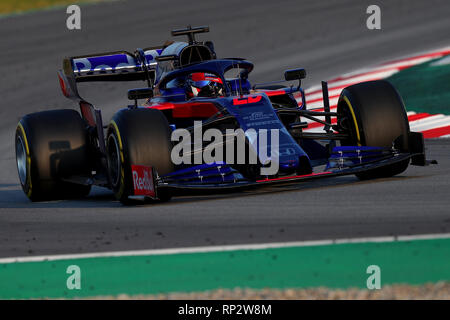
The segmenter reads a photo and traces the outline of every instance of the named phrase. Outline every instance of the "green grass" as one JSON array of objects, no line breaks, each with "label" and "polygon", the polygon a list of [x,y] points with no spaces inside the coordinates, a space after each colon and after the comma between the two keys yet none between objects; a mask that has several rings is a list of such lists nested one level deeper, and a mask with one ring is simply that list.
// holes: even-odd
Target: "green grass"
[{"label": "green grass", "polygon": [[0,0],[0,15],[20,13],[33,10],[43,9],[56,6],[60,6],[80,3],[87,2],[86,0]]},{"label": "green grass", "polygon": [[[381,269],[381,285],[404,283],[413,285],[450,280],[450,239],[437,239],[378,243],[368,243],[344,244],[304,247],[294,247],[253,250],[224,251],[205,253],[190,253],[167,255],[135,256],[92,258],[65,260],[0,264],[0,299],[13,299],[103,296],[125,294],[131,295],[168,293],[173,292],[199,292],[218,289],[249,288],[255,289],[270,288],[310,288],[317,287],[340,288],[365,288],[368,275],[365,271],[369,265],[378,265]],[[78,265],[81,270],[81,290],[68,290],[66,286],[68,275],[65,271],[69,265]]]},{"label": "green grass", "polygon": [[408,68],[386,79],[394,85],[404,100],[407,110],[419,112],[425,112],[435,114],[439,113],[450,114],[450,64],[436,65],[432,64],[440,59],[439,58],[431,61]]}]

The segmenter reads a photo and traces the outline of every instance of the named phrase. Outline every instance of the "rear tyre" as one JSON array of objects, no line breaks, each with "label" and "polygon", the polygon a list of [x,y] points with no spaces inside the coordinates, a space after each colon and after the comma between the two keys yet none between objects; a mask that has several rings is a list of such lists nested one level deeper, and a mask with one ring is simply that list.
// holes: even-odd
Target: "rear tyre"
[{"label": "rear tyre", "polygon": [[[132,204],[128,197],[134,194],[131,165],[141,165],[153,167],[159,175],[164,175],[174,171],[174,166],[171,160],[172,143],[170,138],[172,131],[163,113],[155,109],[139,108],[137,109],[124,109],[115,114],[109,125],[107,139],[108,167],[113,190],[116,198],[124,204]],[[169,201],[172,195],[163,189],[157,195],[160,201]]]},{"label": "rear tyre", "polygon": [[20,183],[23,190],[30,200],[37,201],[87,197],[91,189],[91,185],[82,185],[66,182],[61,179],[76,175],[90,175],[90,168],[85,124],[76,110],[52,110],[29,114],[22,118],[17,126],[15,136],[16,160]]},{"label": "rear tyre", "polygon": [[[341,129],[340,131],[348,133],[350,138],[340,143],[343,145],[352,145],[382,147],[393,147],[403,152],[409,152],[409,143],[408,139],[410,130],[407,116],[402,99],[395,88],[388,81],[382,80],[365,82],[350,86],[344,89],[339,97],[337,109],[338,115],[338,124]],[[404,161],[383,167],[356,174],[357,177],[363,180],[368,179],[394,176],[405,171],[409,164],[409,159]]]}]

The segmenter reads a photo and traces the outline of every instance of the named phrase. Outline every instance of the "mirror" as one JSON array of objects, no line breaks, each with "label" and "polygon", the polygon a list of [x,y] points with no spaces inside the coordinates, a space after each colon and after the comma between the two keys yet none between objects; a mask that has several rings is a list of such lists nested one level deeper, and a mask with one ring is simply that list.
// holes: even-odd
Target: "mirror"
[{"label": "mirror", "polygon": [[305,69],[301,68],[300,69],[296,69],[286,70],[284,75],[286,81],[299,80],[303,79],[306,77],[306,73]]}]

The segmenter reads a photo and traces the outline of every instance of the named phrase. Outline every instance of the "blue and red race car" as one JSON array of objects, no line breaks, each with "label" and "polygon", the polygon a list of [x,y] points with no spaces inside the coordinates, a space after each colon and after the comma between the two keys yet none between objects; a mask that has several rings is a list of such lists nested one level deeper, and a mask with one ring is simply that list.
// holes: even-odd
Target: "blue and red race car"
[{"label": "blue and red race car", "polygon": [[[288,183],[343,175],[354,174],[363,179],[392,176],[402,172],[410,165],[426,165],[422,133],[411,132],[402,100],[395,88],[387,81],[364,82],[344,88],[340,96],[336,113],[329,110],[327,82],[322,82],[324,105],[322,110],[308,110],[300,81],[307,75],[304,69],[286,70],[282,81],[257,85],[251,85],[248,79],[254,65],[245,59],[237,58],[217,59],[212,41],[198,42],[194,35],[210,31],[208,27],[189,28],[171,31],[173,36],[187,35],[188,42],[167,42],[162,46],[137,50],[133,53],[123,51],[66,58],[58,75],[63,94],[79,104],[80,112],[70,109],[45,111],[26,115],[19,121],[15,138],[18,173],[23,190],[32,201],[83,197],[89,194],[92,184],[112,189],[117,199],[124,203],[131,203],[137,198],[149,198],[166,201],[175,195],[191,192],[218,192],[278,183]],[[116,112],[108,126],[103,123],[101,111],[80,96],[77,89],[77,83],[91,81],[145,81],[145,88],[129,90],[128,96],[134,103]],[[302,130],[308,126],[306,119],[324,124],[324,133],[309,133]],[[337,117],[337,124],[332,124],[331,117]],[[302,97],[299,105],[294,95]],[[143,106],[137,102],[145,98]]]}]

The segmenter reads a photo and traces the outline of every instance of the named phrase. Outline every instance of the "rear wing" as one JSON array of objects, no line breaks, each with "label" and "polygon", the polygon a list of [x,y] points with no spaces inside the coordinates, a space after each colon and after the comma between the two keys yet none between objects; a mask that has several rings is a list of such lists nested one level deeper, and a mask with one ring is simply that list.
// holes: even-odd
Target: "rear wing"
[{"label": "rear wing", "polygon": [[156,66],[157,64],[156,59],[162,52],[163,46],[157,47],[143,49],[139,49],[133,54],[129,52],[125,51],[112,52],[65,58],[63,62],[63,70],[58,71],[58,76],[63,93],[66,97],[80,101],[84,100],[78,95],[77,82],[104,81],[147,81],[150,88],[153,84],[155,79]]},{"label": "rear wing", "polygon": [[124,51],[73,57],[64,59],[63,64],[63,70],[58,70],[58,77],[62,92],[68,98],[77,101],[80,107],[81,115],[88,125],[96,129],[101,152],[105,155],[106,149],[104,140],[103,123],[100,110],[96,109],[93,105],[85,100],[78,94],[77,82],[102,81],[135,81],[140,80],[147,81],[149,87],[153,87],[157,63],[155,58],[161,54],[163,46],[151,48],[143,49],[137,49],[134,54]]}]

